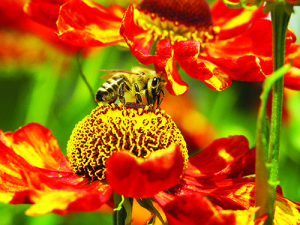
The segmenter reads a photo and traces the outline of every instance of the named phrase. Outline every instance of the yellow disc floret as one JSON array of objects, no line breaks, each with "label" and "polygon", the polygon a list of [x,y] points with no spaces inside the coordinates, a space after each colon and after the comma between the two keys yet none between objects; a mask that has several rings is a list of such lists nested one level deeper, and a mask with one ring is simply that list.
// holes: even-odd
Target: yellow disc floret
[{"label": "yellow disc floret", "polygon": [[186,162],[188,158],[186,144],[180,131],[170,116],[161,110],[151,110],[149,107],[141,108],[136,107],[132,108],[128,108],[122,105],[100,105],[96,108],[87,116],[75,126],[67,146],[67,153],[73,173],[95,180],[100,180],[105,179],[106,163],[106,159],[114,152],[122,150],[128,151],[138,157],[146,158],[154,151],[167,149],[173,143],[177,143],[180,147]]}]

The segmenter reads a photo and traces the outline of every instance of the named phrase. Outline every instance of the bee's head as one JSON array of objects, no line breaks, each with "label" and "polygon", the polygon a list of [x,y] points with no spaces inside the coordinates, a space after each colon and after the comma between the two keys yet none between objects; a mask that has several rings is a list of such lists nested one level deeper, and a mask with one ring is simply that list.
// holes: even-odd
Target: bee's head
[{"label": "bee's head", "polygon": [[167,83],[166,78],[161,74],[155,74],[155,75],[151,80],[151,88],[154,89],[159,89],[157,88],[161,89],[164,88]]}]

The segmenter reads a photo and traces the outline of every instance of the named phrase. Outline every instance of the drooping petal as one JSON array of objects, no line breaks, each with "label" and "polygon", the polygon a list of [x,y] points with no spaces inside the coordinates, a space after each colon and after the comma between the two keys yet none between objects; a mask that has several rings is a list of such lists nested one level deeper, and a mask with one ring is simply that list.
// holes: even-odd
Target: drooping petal
[{"label": "drooping petal", "polygon": [[277,194],[276,197],[275,208],[274,223],[275,225],[288,224],[300,224],[300,204],[298,203],[296,203],[287,199],[280,194]]},{"label": "drooping petal", "polygon": [[174,60],[173,55],[174,57],[174,51],[172,46],[167,40],[163,39],[163,40],[159,41],[156,47],[157,47],[155,55],[156,59],[155,57],[154,65],[157,72],[160,73],[166,74],[167,79],[167,83],[168,82],[166,87],[171,94],[176,96],[183,95],[187,92],[188,88],[188,85],[183,81],[178,73]]},{"label": "drooping petal", "polygon": [[180,95],[184,95],[187,91],[188,87],[186,83],[182,80],[176,68],[175,63],[173,58],[174,52],[172,45],[165,39],[161,40],[157,43],[155,55],[150,55],[150,50],[151,44],[153,37],[148,35],[146,31],[139,27],[134,21],[134,9],[132,5],[130,5],[124,15],[120,32],[124,38],[132,53],[142,64],[154,64],[155,68],[158,73],[162,73],[166,76],[167,80],[167,84],[166,89],[172,94],[177,96]]},{"label": "drooping petal", "polygon": [[[234,209],[248,209],[254,206],[255,198],[255,186],[254,179],[250,182],[243,182],[243,179],[240,179],[240,183],[235,181],[232,185],[225,186],[217,188],[212,192],[208,194],[209,197],[217,201],[220,206],[229,208]],[[300,204],[289,200],[284,197],[280,192],[280,188],[277,189],[275,205],[274,225],[289,224],[300,224]]]},{"label": "drooping petal", "polygon": [[[34,167],[28,164],[23,158],[16,154],[1,140],[0,143],[0,196],[1,196],[0,200],[5,203],[10,203],[16,194],[17,193],[28,189],[28,183],[26,179],[22,175],[22,171],[35,171]],[[28,201],[25,196],[18,199],[13,202],[20,203],[25,203]]]},{"label": "drooping petal", "polygon": [[120,34],[123,36],[133,55],[143,64],[148,64],[153,63],[153,56],[150,55],[150,51],[151,43],[153,38],[151,35],[147,35],[147,31],[144,30],[140,27],[134,22],[134,8],[132,4],[130,4],[126,11],[125,11],[120,30]]},{"label": "drooping petal", "polygon": [[231,85],[231,79],[228,73],[221,68],[209,61],[201,58],[199,58],[200,54],[200,42],[196,41],[183,41],[175,43],[174,48],[174,57],[182,69],[184,69],[187,74],[196,79],[204,81],[206,85],[215,90],[222,90]]},{"label": "drooping petal", "polygon": [[136,158],[128,152],[124,151],[114,153],[111,157],[107,159],[107,170],[106,174],[108,183],[112,186],[113,190],[120,195],[137,198],[141,198],[150,197],[159,192],[167,189],[175,185],[178,181],[183,171],[184,159],[178,145],[171,145],[167,150],[154,152],[146,159]]},{"label": "drooping petal", "polygon": [[211,57],[218,58],[227,58],[231,56],[234,57],[240,57],[244,55],[249,54],[257,55],[263,57],[272,57],[272,26],[271,21],[263,19],[252,22],[254,23],[252,25],[246,32],[240,33],[234,37],[223,40],[217,40],[213,42],[209,43],[208,52]]},{"label": "drooping petal", "polygon": [[19,155],[27,162],[33,166],[36,167],[52,170],[71,172],[66,158],[61,151],[56,139],[53,135],[50,130],[37,123],[29,123],[16,131],[7,133],[6,137],[11,140],[11,147],[15,153]]},{"label": "drooping petal", "polygon": [[174,53],[175,59],[179,64],[185,71],[187,74],[196,79],[202,80],[203,81],[208,79],[212,77],[213,75],[211,71],[208,67],[207,64],[202,61],[198,61],[198,58],[200,54],[200,47],[201,43],[198,41],[180,41],[182,42],[177,42],[174,46]]},{"label": "drooping petal", "polygon": [[266,17],[268,15],[265,13],[263,13],[262,7],[258,7],[257,9],[253,10],[247,10],[243,8],[237,9],[231,9],[226,6],[221,0],[217,0],[211,7],[211,13],[212,21],[215,27],[219,27],[220,31],[218,35],[219,40],[227,39],[237,35],[247,30],[252,22],[257,19]]},{"label": "drooping petal", "polygon": [[[57,156],[51,154],[56,151],[49,151],[49,156],[43,147],[50,145],[49,150],[54,143],[51,143],[54,139],[47,129],[35,123],[32,123],[23,127],[14,133],[10,132],[5,134],[1,131],[0,138],[0,201],[13,204],[33,204],[33,206],[26,211],[27,215],[41,215],[52,212],[60,214],[65,214],[70,212],[83,211],[93,211],[98,209],[107,202],[111,194],[111,186],[98,182],[93,182],[89,184],[81,177],[73,174],[70,169],[65,167],[65,163],[64,158],[60,161],[62,153],[56,152]],[[48,157],[52,163],[43,165],[51,169],[45,169],[36,167],[27,162],[31,154],[36,163],[36,164],[43,163],[43,160]],[[24,147],[21,152],[22,156],[18,154],[14,151],[15,141],[19,148]],[[56,163],[62,162],[61,167],[56,168]],[[45,155],[39,155],[42,151]],[[35,147],[37,151],[32,150]],[[57,151],[60,149],[52,149]],[[28,154],[25,153],[28,149]],[[37,142],[35,139],[39,139]]]},{"label": "drooping petal", "polygon": [[75,45],[84,47],[91,46],[102,46],[114,44],[123,41],[123,37],[119,33],[122,17],[121,19],[119,11],[112,10],[107,9],[96,3],[90,2],[86,0],[83,1],[79,0],[71,0],[62,6],[60,12],[57,24],[59,38],[64,41]]},{"label": "drooping petal", "polygon": [[[17,204],[24,203],[32,203],[31,198],[30,200],[31,192],[36,189],[36,185],[32,186],[32,182],[28,174],[34,174],[36,177],[41,175],[49,178],[48,182],[53,188],[60,186],[59,182],[60,183],[68,183],[72,185],[75,185],[83,181],[82,177],[75,176],[70,172],[65,172],[57,170],[50,170],[42,169],[35,167],[31,165],[19,155],[17,154],[9,147],[3,142],[3,137],[5,137],[2,132],[2,139],[0,142],[0,152],[1,150],[0,159],[0,191],[1,201],[7,203]],[[47,185],[47,181],[42,183],[39,181],[35,184],[42,185]]]},{"label": "drooping petal", "polygon": [[[232,79],[252,82],[263,81],[266,77],[272,73],[272,26],[271,21],[263,19],[252,22],[252,26],[247,31],[232,38],[209,43],[207,49],[209,56],[207,60],[217,65],[224,70],[230,71],[230,76]],[[286,39],[286,49],[296,40],[294,33],[289,30],[288,29]]]},{"label": "drooping petal", "polygon": [[[227,177],[233,174],[239,170],[237,167],[242,159],[249,150],[249,145],[247,139],[243,136],[232,136],[228,138],[221,138],[216,140],[207,147],[201,152],[194,156],[190,158],[188,167],[185,174],[192,177],[206,178],[210,178],[217,179]],[[255,159],[253,156],[253,160]]]},{"label": "drooping petal", "polygon": [[47,185],[41,185],[37,188],[30,190],[30,200],[34,203],[26,212],[27,215],[34,215],[34,216],[47,214],[52,212],[59,214],[66,214],[72,212],[88,212],[97,210],[103,205],[107,202],[111,195],[112,191],[110,186],[97,181],[87,184],[82,185],[65,183],[61,182],[57,182],[56,186],[51,185],[50,179],[44,176],[37,176],[31,173],[31,186],[38,186],[38,183],[43,183]]},{"label": "drooping petal", "polygon": [[255,183],[253,178],[245,178],[241,179],[230,179],[222,181],[216,185],[219,186],[213,190],[207,190],[206,195],[213,199],[216,203],[222,207],[227,208],[238,210],[245,209],[249,209],[250,207],[254,207],[255,197],[254,199],[255,187]]},{"label": "drooping petal", "polygon": [[[61,166],[62,170],[60,170],[60,166],[51,170],[41,169],[30,164],[20,155],[15,152],[12,147],[14,144],[14,133],[11,132],[4,134],[1,130],[0,135],[0,188],[1,202],[17,204],[22,203],[30,203],[29,195],[28,191],[33,188],[30,185],[30,180],[26,174],[41,174],[52,179],[50,183],[54,185],[56,179],[65,182],[73,184],[77,184],[83,180],[82,178],[73,175],[65,164],[66,162],[64,158],[59,162],[63,162]],[[40,137],[41,141],[49,134],[47,129],[34,123],[32,123],[20,129],[16,132],[16,136],[20,137],[23,133],[22,144],[25,147],[19,149],[22,154],[30,159],[31,155],[37,162],[37,164],[42,164],[50,167],[52,166],[56,167],[57,166],[54,158],[49,153],[49,158],[54,164],[45,164],[43,160],[47,157],[47,151],[44,152],[43,158],[39,160],[39,154],[41,151],[47,144],[38,141],[34,141],[33,137],[38,138],[37,134],[41,134],[46,130],[46,135]],[[45,141],[50,141],[47,145],[51,145],[51,140],[46,139]],[[33,147],[37,147],[38,151],[34,151]],[[16,140],[20,141],[21,137]],[[29,152],[26,154],[27,149]],[[60,157],[56,158],[60,160]],[[21,145],[21,141],[20,143],[19,148]],[[37,145],[41,144],[41,146]]]},{"label": "drooping petal", "polygon": [[174,199],[173,196],[169,196],[165,193],[163,193],[155,196],[155,200],[160,204],[167,218],[169,223],[175,225],[187,225],[185,224],[194,225],[202,224],[204,225],[235,224],[235,217],[234,213],[220,213],[207,198],[200,194],[194,193],[178,196]]}]

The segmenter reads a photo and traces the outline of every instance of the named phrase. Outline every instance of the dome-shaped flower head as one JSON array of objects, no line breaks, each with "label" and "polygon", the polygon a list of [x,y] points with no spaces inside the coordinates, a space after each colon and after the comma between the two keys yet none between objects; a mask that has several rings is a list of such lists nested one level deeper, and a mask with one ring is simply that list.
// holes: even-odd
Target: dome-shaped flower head
[{"label": "dome-shaped flower head", "polygon": [[[29,215],[40,215],[52,212],[62,214],[79,211],[93,211],[99,209],[103,204],[108,203],[113,192],[124,196],[138,199],[143,202],[156,201],[164,212],[170,224],[199,224],[202,220],[206,224],[242,224],[254,224],[250,217],[257,209],[251,209],[254,203],[254,178],[242,178],[254,172],[254,149],[249,149],[247,140],[242,136],[235,136],[216,140],[200,153],[188,159],[186,144],[181,133],[174,122],[164,111],[139,108],[135,105],[131,108],[116,105],[104,106],[100,105],[75,126],[67,146],[68,160],[61,152],[56,140],[48,129],[36,123],[32,123],[20,128],[17,132],[0,133],[0,194],[2,202],[15,204],[26,203],[33,205],[25,212]],[[278,192],[275,217],[278,225],[283,221],[299,221],[298,205],[286,199]],[[263,222],[265,217],[258,220]]]}]

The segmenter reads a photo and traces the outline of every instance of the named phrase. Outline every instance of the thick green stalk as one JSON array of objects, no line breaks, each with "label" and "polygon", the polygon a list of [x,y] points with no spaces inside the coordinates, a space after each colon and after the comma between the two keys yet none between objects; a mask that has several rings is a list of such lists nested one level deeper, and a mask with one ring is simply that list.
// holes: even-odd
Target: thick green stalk
[{"label": "thick green stalk", "polygon": [[[261,125],[260,130],[258,128],[257,132],[262,132],[262,134],[257,133],[257,150],[256,173],[256,206],[260,206],[260,210],[256,213],[256,218],[268,213],[268,217],[265,224],[273,225],[274,207],[276,196],[276,187],[278,183],[278,164],[279,152],[280,134],[282,115],[283,93],[283,75],[273,83],[272,109],[270,127],[270,137],[266,138],[266,130],[267,123],[263,122],[257,123]],[[276,71],[284,65],[285,47],[286,32],[290,16],[285,10],[283,4],[277,4],[271,11],[273,38],[273,71]],[[259,116],[258,120],[264,121],[265,109],[263,114]],[[267,149],[269,151],[263,151]]]}]

